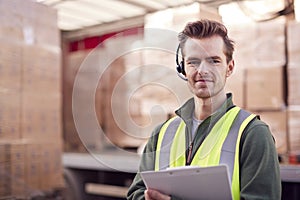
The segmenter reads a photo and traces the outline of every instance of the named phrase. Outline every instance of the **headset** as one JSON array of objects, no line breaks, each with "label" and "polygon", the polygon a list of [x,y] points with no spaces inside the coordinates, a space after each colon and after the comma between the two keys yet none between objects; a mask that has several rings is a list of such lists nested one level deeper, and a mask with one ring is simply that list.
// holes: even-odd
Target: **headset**
[{"label": "headset", "polygon": [[189,80],[186,77],[186,73],[184,67],[184,61],[183,57],[182,59],[179,63],[179,56],[180,48],[181,50],[180,44],[179,44],[176,51],[176,62],[177,66],[176,68],[178,76],[182,79],[186,81]]}]

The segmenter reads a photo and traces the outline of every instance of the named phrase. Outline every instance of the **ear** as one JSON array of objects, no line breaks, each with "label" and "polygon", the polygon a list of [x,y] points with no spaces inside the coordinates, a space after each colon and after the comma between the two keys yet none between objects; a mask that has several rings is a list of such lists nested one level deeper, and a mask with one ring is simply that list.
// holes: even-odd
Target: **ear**
[{"label": "ear", "polygon": [[227,77],[229,77],[233,72],[235,65],[235,63],[233,59],[231,61],[230,60],[227,66],[226,78]]}]

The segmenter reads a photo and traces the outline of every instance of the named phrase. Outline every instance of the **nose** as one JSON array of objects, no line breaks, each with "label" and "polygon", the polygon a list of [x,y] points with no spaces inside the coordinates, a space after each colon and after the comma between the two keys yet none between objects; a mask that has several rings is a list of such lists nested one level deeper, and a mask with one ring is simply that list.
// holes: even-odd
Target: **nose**
[{"label": "nose", "polygon": [[208,72],[208,64],[204,61],[202,61],[197,67],[197,69],[196,69],[199,74],[207,74]]}]

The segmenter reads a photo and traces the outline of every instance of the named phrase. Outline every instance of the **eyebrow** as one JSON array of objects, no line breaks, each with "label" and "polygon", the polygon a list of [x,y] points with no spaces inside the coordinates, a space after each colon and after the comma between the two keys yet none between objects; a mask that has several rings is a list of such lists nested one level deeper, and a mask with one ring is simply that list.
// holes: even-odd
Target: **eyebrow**
[{"label": "eyebrow", "polygon": [[207,58],[212,59],[217,59],[222,60],[222,58],[218,56],[212,56]]},{"label": "eyebrow", "polygon": [[201,60],[199,58],[193,57],[189,57],[185,60]]},{"label": "eyebrow", "polygon": [[[210,59],[217,59],[221,60],[223,59],[219,56],[211,56],[204,58],[205,60]],[[189,57],[185,60],[203,60],[196,57]]]}]

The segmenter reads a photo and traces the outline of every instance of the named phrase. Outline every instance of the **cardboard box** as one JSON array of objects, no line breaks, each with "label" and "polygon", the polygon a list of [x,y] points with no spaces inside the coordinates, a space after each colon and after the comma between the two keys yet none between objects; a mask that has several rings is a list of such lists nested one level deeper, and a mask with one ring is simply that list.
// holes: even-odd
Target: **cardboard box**
[{"label": "cardboard box", "polygon": [[74,81],[77,73],[82,63],[86,57],[87,56],[87,52],[85,51],[78,51],[76,52],[68,53],[64,61],[66,62],[64,67],[63,70],[64,71],[63,75],[64,85],[69,85],[73,87]]},{"label": "cardboard box", "polygon": [[22,49],[22,90],[25,92],[38,92],[42,94],[40,95],[47,94],[56,93],[61,91],[61,79],[62,75],[61,66],[61,57],[60,59],[61,54],[60,50],[54,50],[47,48],[35,45],[24,45]]},{"label": "cardboard box", "polygon": [[229,92],[233,94],[233,102],[238,106],[244,108],[245,106],[245,76],[244,69],[240,68],[238,68],[234,70],[234,72],[231,76],[227,78],[226,85],[226,92]]},{"label": "cardboard box", "polygon": [[42,145],[29,142],[29,143],[26,144],[26,149],[25,154],[26,152],[25,163],[25,181],[27,186],[26,191],[31,192],[36,191],[41,189],[40,181],[41,177],[41,166],[42,160],[41,162],[42,150]]},{"label": "cardboard box", "polygon": [[60,58],[60,52],[47,46],[29,45],[24,45],[22,48],[22,82],[21,123],[22,137],[23,139],[42,140],[46,140],[55,138],[61,141],[61,122],[62,97],[61,92],[61,78],[62,76]]},{"label": "cardboard box", "polygon": [[22,1],[17,2],[21,8],[19,12],[22,18],[23,38],[25,44],[33,45],[31,44],[37,45],[57,47],[60,45],[60,39],[59,30],[57,26],[57,11],[54,9],[40,3],[34,2]]},{"label": "cardboard box", "polygon": [[6,196],[20,196],[24,195],[25,185],[26,185],[24,181],[25,180],[25,176],[24,165],[25,159],[24,148],[24,144],[20,142],[21,143],[1,143],[0,146],[1,161],[0,162],[0,195],[1,197]]},{"label": "cardboard box", "polygon": [[5,163],[9,162],[10,159],[9,154],[5,153],[8,152],[10,147],[9,143],[3,142],[1,143],[0,144],[0,163],[3,164],[1,163]]},{"label": "cardboard box", "polygon": [[300,122],[299,124],[300,118],[300,107],[298,106],[291,106],[289,107],[288,108],[288,125],[289,143],[289,147],[291,152],[299,152],[300,150]]},{"label": "cardboard box", "polygon": [[0,10],[1,14],[0,19],[1,23],[0,30],[0,38],[3,39],[8,39],[13,40],[18,42],[22,42],[23,40],[23,33],[22,16],[20,13],[20,8],[19,3],[22,1],[11,0],[9,1],[1,1],[1,5]]},{"label": "cardboard box", "polygon": [[[138,147],[151,133],[156,125],[166,120],[169,113],[173,113],[191,94],[184,81],[179,78],[176,73],[175,56],[176,44],[172,43],[174,47],[174,53],[168,49],[147,49],[140,52],[135,52],[131,55],[125,55],[113,61],[107,70],[109,80],[108,87],[103,95],[105,98],[104,118],[105,136],[109,142],[120,147]],[[110,41],[108,49],[112,55],[114,54],[112,46],[121,45]],[[162,45],[164,45],[171,41],[169,37]],[[131,62],[132,56],[137,56],[137,59]],[[126,46],[128,42],[124,42],[122,47]],[[139,60],[141,55],[143,59]]]},{"label": "cardboard box", "polygon": [[278,153],[284,155],[288,152],[288,138],[287,119],[287,114],[286,110],[281,110],[283,111],[271,111],[257,112],[261,119],[263,121],[268,125],[273,136],[275,140],[275,145]]},{"label": "cardboard box", "polygon": [[20,129],[20,105],[21,97],[20,93],[9,91],[3,92],[5,91],[0,91],[0,139],[6,141],[20,139],[21,134]]},{"label": "cardboard box", "polygon": [[288,58],[289,64],[299,64],[300,60],[300,23],[295,21],[289,21],[287,27],[287,42]]},{"label": "cardboard box", "polygon": [[5,196],[9,195],[9,189],[10,181],[8,173],[10,170],[8,166],[9,160],[10,158],[7,152],[9,151],[9,145],[6,143],[1,143],[0,146],[0,178],[1,176],[0,183],[0,196]]},{"label": "cardboard box", "polygon": [[[127,106],[128,98],[127,93],[128,95],[128,87],[126,79],[122,79],[126,71],[125,66],[125,61],[123,57],[117,59],[111,64],[107,70],[109,74],[109,78],[108,89],[105,95],[105,108],[104,112],[105,124],[105,133],[106,141],[111,144],[120,147],[134,147],[139,145],[139,139],[132,136],[128,130],[127,121],[123,119],[129,119],[129,114]],[[120,85],[119,81],[123,80]],[[119,101],[122,99],[124,101]]]},{"label": "cardboard box", "polygon": [[0,163],[0,178],[1,176],[0,183],[0,195],[1,197],[10,196],[11,194],[11,186],[10,169],[10,165],[7,163]]},{"label": "cardboard box", "polygon": [[[105,97],[103,95],[103,85],[96,84],[91,86],[91,77],[95,77],[95,69],[85,69],[81,72],[79,67],[90,66],[97,66],[98,59],[101,58],[93,54],[91,60],[87,58],[89,51],[77,51],[79,52],[69,53],[66,62],[66,66],[64,67],[63,80],[64,93],[63,102],[63,114],[64,130],[63,132],[65,140],[64,146],[64,150],[68,152],[87,152],[86,147],[93,148],[97,148],[101,149],[101,145],[102,139],[95,139],[94,135],[99,136],[98,132],[95,134],[97,127],[91,124],[91,122],[96,122],[97,126],[104,119],[103,102]],[[76,78],[80,78],[80,83],[76,89],[76,95],[74,98],[74,83]],[[83,135],[79,135],[80,131],[77,130],[75,124],[82,130],[83,128],[88,129],[89,135],[85,130]],[[95,96],[88,95],[92,88],[92,87],[96,87]],[[95,105],[90,104],[93,99],[95,101]],[[103,83],[100,79],[99,83]],[[76,118],[74,118],[74,114],[76,114]]]},{"label": "cardboard box", "polygon": [[57,15],[56,10],[40,3],[35,2],[31,1],[9,0],[11,1],[2,1],[0,9],[1,13],[0,19],[1,23],[0,32],[0,37],[3,37],[13,39],[14,41],[23,42],[26,44],[38,44],[52,46],[56,46],[56,47],[60,45],[60,39],[59,30],[57,26]]},{"label": "cardboard box", "polygon": [[265,22],[253,24],[241,25],[233,25],[228,27],[229,33],[230,38],[235,41],[235,51],[233,56],[236,61],[236,66],[241,68],[254,67],[271,67],[282,66],[286,63],[285,52],[285,26],[284,22],[277,20],[279,21]]},{"label": "cardboard box", "polygon": [[65,119],[63,130],[64,136],[63,134],[64,142],[64,151],[67,152],[81,152],[86,153],[87,151],[87,150],[80,138],[77,132],[74,122],[71,120],[67,120]]},{"label": "cardboard box", "polygon": [[[41,186],[41,181],[43,177],[41,173],[42,165],[42,158],[41,154],[46,147],[45,142],[52,141],[61,145],[62,142],[61,133],[61,65],[60,34],[57,25],[57,16],[55,10],[39,3],[29,1],[17,0],[12,0],[8,1],[1,1],[0,11],[1,15],[0,40],[3,48],[0,51],[0,165],[0,197],[11,196],[23,199],[35,191],[43,189]],[[52,150],[49,159],[53,164],[54,161],[57,168],[58,163],[55,159],[61,159],[61,146],[59,152],[56,145],[51,145]],[[58,178],[58,175],[52,170],[46,175]],[[56,186],[52,183],[51,187]]]},{"label": "cardboard box", "polygon": [[12,41],[8,41],[4,39],[0,39],[1,45],[2,43],[3,48],[0,49],[0,87],[1,91],[9,91],[18,92],[20,91],[21,83],[21,45]]},{"label": "cardboard box", "polygon": [[61,97],[59,93],[57,95],[51,94],[48,95],[44,94],[45,95],[34,93],[30,93],[28,92],[23,94],[22,99],[22,114],[21,123],[22,133],[21,135],[23,139],[30,139],[46,141],[53,138],[57,139],[61,139],[62,133],[62,106]]},{"label": "cardboard box", "polygon": [[98,112],[103,112],[103,110],[96,110],[96,101],[104,101],[104,99],[95,99],[96,91],[92,88],[97,86],[97,81],[94,86],[89,83],[90,78],[92,74],[88,72],[85,72],[80,74],[83,84],[79,84],[75,91],[73,93],[71,101],[72,103],[72,110],[69,110],[69,117],[72,113],[72,118],[66,118],[67,119],[72,119],[71,123],[74,123],[74,127],[76,124],[76,132],[80,138],[84,145],[91,150],[101,150],[101,138],[99,132],[100,131],[99,126],[97,115]]},{"label": "cardboard box", "polygon": [[47,191],[59,188],[61,188],[64,186],[63,173],[63,167],[61,155],[62,153],[62,142],[57,142],[59,143],[46,143],[43,145],[41,161],[41,177],[40,179],[41,183],[40,183],[42,191]]},{"label": "cardboard box", "polygon": [[11,194],[12,196],[21,197],[25,196],[26,185],[25,180],[25,174],[24,165],[24,161],[20,162],[12,162],[10,166],[11,168]]},{"label": "cardboard box", "polygon": [[44,99],[42,95],[33,93],[25,92],[27,93],[23,93],[22,97],[21,112],[22,112],[21,119],[21,135],[22,139],[29,140],[40,140],[42,137],[44,140],[44,133],[40,131],[39,126],[40,117],[39,113],[43,111],[44,105]]},{"label": "cardboard box", "polygon": [[10,152],[11,156],[10,160],[11,178],[11,194],[14,196],[24,196],[25,186],[26,188],[25,179],[25,171],[24,167],[25,161],[25,145],[21,140],[20,142],[10,143]]},{"label": "cardboard box", "polygon": [[44,46],[49,46],[58,48],[61,44],[60,43],[60,37],[61,39],[60,31],[57,25],[58,18],[57,15],[57,10],[55,9],[40,3],[34,3],[36,4],[32,4],[34,13],[32,13],[32,17],[29,21],[34,22],[34,28],[36,39],[36,44]]},{"label": "cardboard box", "polygon": [[255,58],[255,54],[253,41],[257,40],[256,39],[256,28],[254,24],[240,25],[234,25],[228,26],[228,34],[230,38],[234,40],[235,44],[235,50],[233,56],[233,57],[235,61],[236,68],[242,69],[247,67],[245,66],[254,66],[257,64],[254,58]]},{"label": "cardboard box", "polygon": [[[284,66],[286,62],[285,51],[285,22],[274,20],[276,21],[257,23],[256,26],[257,26],[256,31],[255,40],[249,42],[253,44],[255,54],[251,58],[256,62],[255,66],[260,67],[271,67]],[[244,47],[248,48],[247,46]],[[247,29],[244,30],[247,31]]]},{"label": "cardboard box", "polygon": [[[165,49],[145,49],[141,51],[142,60],[140,65],[137,67],[150,66],[148,67],[154,66],[158,66],[162,68],[166,67],[170,68],[174,70],[174,75],[176,72],[176,48],[178,47],[174,47],[174,51],[173,52]],[[133,66],[128,63],[129,62],[127,57],[125,57],[127,67],[128,66]],[[174,40],[169,42],[173,42],[174,44]],[[146,69],[145,70],[150,70],[146,68]],[[181,57],[178,58],[181,59]]]},{"label": "cardboard box", "polygon": [[[1,160],[5,160],[5,162],[0,162],[0,173],[1,177],[0,182],[1,187],[0,192],[0,197],[7,196],[24,197],[38,191],[47,191],[64,186],[63,185],[62,168],[61,158],[62,150],[62,142],[52,143],[40,143],[40,144],[22,141],[22,142],[0,144],[0,151],[1,155],[5,155],[5,157],[1,156]],[[49,170],[44,169],[46,161],[49,166]]]},{"label": "cardboard box", "polygon": [[279,67],[259,68],[254,67],[246,69],[246,108],[253,110],[280,110],[285,107],[284,90],[284,82],[283,67]]},{"label": "cardboard box", "polygon": [[288,88],[288,105],[295,106],[300,105],[300,65],[298,64],[289,64],[287,68],[287,72]]}]

